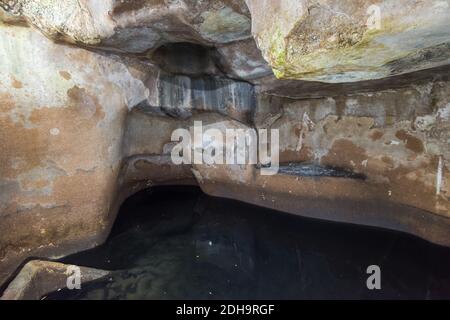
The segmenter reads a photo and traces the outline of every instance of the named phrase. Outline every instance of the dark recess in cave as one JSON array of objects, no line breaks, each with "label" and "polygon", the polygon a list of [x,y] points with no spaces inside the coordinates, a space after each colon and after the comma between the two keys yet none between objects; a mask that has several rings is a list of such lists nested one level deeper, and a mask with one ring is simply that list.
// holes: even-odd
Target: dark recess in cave
[{"label": "dark recess in cave", "polygon": [[[450,266],[450,249],[436,246],[410,235],[373,228],[328,222],[298,217],[229,200],[207,196],[195,187],[158,187],[139,192],[131,197],[123,204],[109,239],[100,247],[67,257],[63,262],[105,269],[114,270],[111,278],[96,281],[85,285],[81,291],[64,290],[49,295],[48,299],[293,299],[335,298],[364,299],[397,299],[450,298],[450,278],[447,271]],[[373,264],[379,265],[383,273],[382,291],[369,291],[366,287],[366,267]]]}]

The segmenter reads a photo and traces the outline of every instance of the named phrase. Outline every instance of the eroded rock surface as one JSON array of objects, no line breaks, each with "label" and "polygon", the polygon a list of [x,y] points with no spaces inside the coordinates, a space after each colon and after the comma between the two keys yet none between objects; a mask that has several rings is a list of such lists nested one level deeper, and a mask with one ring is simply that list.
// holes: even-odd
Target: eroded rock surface
[{"label": "eroded rock surface", "polygon": [[348,82],[382,78],[389,76],[433,67],[449,63],[450,5],[446,0],[415,1],[411,0],[391,1],[372,1],[360,0],[356,1],[326,0],[313,1],[309,0],[264,0],[247,0],[252,18],[252,31],[259,47],[278,78],[289,79],[300,79],[330,82]]},{"label": "eroded rock surface", "polygon": [[0,300],[37,300],[44,299],[45,295],[67,287],[68,279],[76,273],[80,275],[80,287],[84,283],[106,277],[109,273],[108,271],[59,263],[50,261],[32,260],[25,264],[19,273],[9,285],[1,297]]},{"label": "eroded rock surface", "polygon": [[[172,43],[196,43],[216,49],[227,71],[232,75],[237,75],[243,79],[250,79],[263,72],[267,74],[268,68],[259,51],[255,47],[251,32],[251,20],[249,11],[243,0],[187,1],[159,1],[149,0],[129,1],[109,0],[100,2],[92,0],[73,0],[65,1],[63,6],[52,0],[40,1],[17,0],[6,6],[11,14],[15,15],[17,21],[25,21],[39,30],[52,39],[100,49],[144,56],[150,56],[161,46]],[[9,17],[10,22],[14,22],[14,18]],[[238,54],[240,61],[236,61]]]},{"label": "eroded rock surface", "polygon": [[252,79],[268,74],[268,68],[254,44],[253,35],[258,46],[277,78],[341,83],[376,79],[448,64],[450,60],[450,24],[449,20],[450,6],[448,0],[415,1],[411,0],[373,2],[365,0],[351,1],[323,0],[318,1],[306,0],[264,0],[168,1],[125,1],[111,0],[98,2],[90,0],[70,0],[59,6],[55,0],[29,1],[16,0],[4,6],[20,20],[25,20],[51,38],[92,47],[141,55],[149,55],[157,48],[167,43],[190,42],[217,48],[227,72],[244,79]]},{"label": "eroded rock surface", "polygon": [[[442,245],[450,246],[450,85],[448,61],[449,26],[447,1],[380,1],[382,30],[374,31],[365,24],[371,1],[171,1],[66,1],[0,1],[4,10],[0,10],[0,282],[5,280],[29,256],[56,257],[95,246],[103,242],[113,224],[118,207],[126,197],[144,188],[162,184],[198,184],[207,194],[232,198],[299,215],[401,230]],[[252,129],[260,140],[262,129],[277,129],[280,136],[280,161],[284,169],[274,176],[263,176],[261,163],[244,165],[174,164],[170,156],[175,144],[170,135],[179,128],[192,131],[196,121],[201,121],[206,129],[216,129],[223,134],[229,129]],[[316,80],[345,83],[323,83]]]}]

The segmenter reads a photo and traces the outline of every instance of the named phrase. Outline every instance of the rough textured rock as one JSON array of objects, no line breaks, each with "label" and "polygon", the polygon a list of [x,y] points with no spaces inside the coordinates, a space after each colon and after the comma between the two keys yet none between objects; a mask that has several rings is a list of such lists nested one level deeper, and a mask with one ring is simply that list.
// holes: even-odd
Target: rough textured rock
[{"label": "rough textured rock", "polygon": [[[62,3],[55,1],[13,1],[11,6],[0,0],[5,11],[0,11],[0,283],[4,282],[21,263],[30,256],[54,258],[98,245],[104,240],[114,222],[118,207],[125,198],[141,189],[161,184],[198,184],[206,193],[240,200],[303,216],[382,227],[411,233],[438,244],[450,246],[450,90],[449,65],[407,74],[402,73],[448,63],[448,8],[445,1],[381,1],[383,23],[390,27],[374,32],[364,27],[366,9],[372,1],[247,1],[250,11],[243,1],[111,1],[73,0]],[[178,128],[192,130],[195,121],[202,121],[205,127],[225,132],[229,129],[279,129],[282,170],[274,176],[261,176],[262,165],[175,165],[169,158],[174,145],[170,135]],[[362,82],[329,84],[301,81],[295,79],[325,80],[332,82],[367,80]],[[262,58],[259,47],[277,76],[294,80],[277,80]],[[399,73],[403,74],[391,78],[375,79]],[[256,42],[250,36],[251,23]]]},{"label": "rough textured rock", "polygon": [[244,120],[249,118],[253,99],[253,88],[248,84],[210,77],[190,80],[190,77],[165,75],[151,66],[128,64],[117,56],[96,54],[85,50],[53,43],[31,29],[18,26],[0,27],[1,40],[0,51],[2,72],[0,76],[1,114],[0,139],[2,143],[0,184],[1,188],[0,205],[1,224],[0,258],[4,267],[26,255],[37,255],[41,252],[68,252],[77,248],[79,241],[93,246],[101,242],[108,232],[108,218],[119,204],[116,181],[120,170],[122,158],[122,139],[127,111],[133,107],[143,105],[146,112],[168,115],[175,117],[185,117],[196,111],[216,111]]},{"label": "rough textured rock", "polygon": [[16,0],[9,10],[40,30],[51,38],[103,49],[145,55],[168,43],[187,42],[216,47],[228,74],[249,80],[268,74],[268,68],[251,38],[251,31],[258,47],[278,78],[340,83],[376,79],[448,64],[450,60],[450,6],[447,0],[416,1],[412,0],[391,1],[289,0],[258,0],[172,1],[126,1],[110,0],[106,1],[78,0],[65,1],[63,6],[59,6],[56,1]]},{"label": "rough textured rock", "polygon": [[175,117],[187,118],[196,112],[203,111],[214,111],[234,118],[243,121],[248,121],[255,102],[255,99],[253,86],[245,82],[240,82],[218,77],[212,77],[208,76],[199,78],[193,78],[185,76],[178,76],[166,75],[159,73],[158,76],[147,83],[150,92],[149,99],[140,102],[138,106],[145,111],[153,113],[166,114]]},{"label": "rough textured rock", "polygon": [[39,300],[43,298],[48,294],[67,287],[67,280],[69,276],[73,275],[75,268],[80,271],[80,286],[87,282],[102,278],[108,275],[109,271],[100,270],[91,268],[81,267],[48,261],[33,260],[26,263],[19,273],[9,285],[0,298],[0,300]]},{"label": "rough textured rock", "polygon": [[250,81],[258,79],[273,74],[271,69],[263,58],[260,51],[256,46],[254,39],[236,42],[222,46],[217,49],[219,54],[219,63],[227,75],[233,77]]},{"label": "rough textured rock", "polygon": [[348,82],[382,78],[393,75],[448,64],[450,57],[450,4],[445,0],[427,1],[402,0],[398,1],[334,0],[247,0],[252,18],[252,32],[263,55],[272,67],[276,76],[285,79],[298,79],[331,82]]},{"label": "rough textured rock", "polygon": [[264,77],[256,80],[257,88],[258,92],[268,95],[295,99],[318,98],[341,95],[346,95],[350,94],[386,90],[394,90],[410,86],[412,83],[420,85],[435,81],[448,81],[450,78],[450,65],[445,66],[438,67],[401,75],[380,79],[356,82],[340,83],[326,83],[314,81],[282,80],[278,80],[273,76]]},{"label": "rough textured rock", "polygon": [[151,56],[154,51],[165,44],[176,43],[195,43],[210,47],[223,47],[225,51],[221,58],[231,69],[227,70],[233,75],[239,74],[244,79],[250,77],[261,71],[261,64],[265,64],[258,50],[246,53],[242,50],[241,56],[250,55],[255,62],[238,62],[237,66],[233,62],[238,54],[234,52],[235,57],[227,55],[237,48],[227,45],[237,41],[250,40],[245,46],[254,46],[254,42],[251,36],[251,25],[250,14],[243,0],[187,1],[158,1],[148,0],[130,1],[108,0],[99,2],[91,0],[73,0],[65,1],[63,6],[59,5],[58,1],[48,0],[44,1],[36,0],[29,1],[16,0],[13,5],[8,7],[9,12],[16,14],[21,21],[25,20],[29,24],[39,28],[44,34],[53,39],[106,50],[147,56]]},{"label": "rough textured rock", "polygon": [[67,0],[62,7],[58,1],[50,0],[16,0],[9,11],[22,15],[31,24],[37,27],[45,34],[52,38],[62,37],[66,41],[88,45],[95,45],[133,53],[144,52],[166,42],[196,41],[206,43],[225,43],[250,37],[250,20],[247,8],[242,1],[158,1],[148,0],[130,1],[108,0],[99,2],[90,0]]},{"label": "rough textured rock", "polygon": [[450,194],[448,175],[450,150],[449,121],[448,114],[450,86],[448,82],[439,82],[396,90],[308,100],[282,102],[282,115],[270,127],[280,129],[281,153],[281,162],[310,162],[347,169],[352,172],[365,174],[366,183],[377,185],[380,194],[384,194],[386,199],[406,204],[448,217],[450,210],[448,198]]},{"label": "rough textured rock", "polygon": [[61,246],[66,246],[63,253],[79,241],[92,246],[101,242],[101,234],[116,197],[116,181],[121,163],[121,146],[125,118],[128,108],[145,99],[147,90],[142,81],[134,77],[124,64],[114,57],[101,56],[82,49],[55,44],[31,29],[20,27],[0,27],[0,69],[0,140],[2,145],[0,173],[0,255],[2,278],[10,262],[23,259],[23,255],[37,255],[41,252],[51,252],[56,255],[61,254]]}]

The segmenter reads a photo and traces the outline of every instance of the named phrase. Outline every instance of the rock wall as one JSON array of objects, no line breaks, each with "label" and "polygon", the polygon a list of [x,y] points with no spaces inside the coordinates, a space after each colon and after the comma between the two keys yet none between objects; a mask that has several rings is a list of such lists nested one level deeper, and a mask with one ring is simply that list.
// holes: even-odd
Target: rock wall
[{"label": "rock wall", "polygon": [[[64,1],[0,1],[0,52],[0,284],[28,257],[57,257],[99,245],[108,234],[120,205],[125,198],[141,189],[161,184],[197,184],[208,194],[236,199],[303,216],[382,227],[411,233],[438,244],[450,246],[450,117],[449,36],[448,1],[381,1],[382,25],[390,26],[375,32],[365,24],[371,1],[207,1],[108,1],[72,0]],[[174,165],[170,157],[174,144],[171,133],[180,128],[191,130],[196,120],[223,133],[228,129],[278,129],[280,136],[280,172],[273,176],[261,176],[262,165]]]},{"label": "rock wall", "polygon": [[252,32],[263,55],[273,69],[276,76],[283,79],[297,79],[330,82],[350,82],[381,78],[402,73],[420,70],[449,63],[450,11],[450,3],[446,0],[431,0],[425,1],[403,0],[396,1],[336,0],[247,0],[252,18]]},{"label": "rock wall", "polygon": [[27,256],[43,254],[58,255],[80,247],[79,242],[83,242],[85,247],[93,246],[101,242],[107,218],[117,195],[116,182],[121,163],[121,146],[126,114],[129,106],[136,104],[147,95],[142,81],[132,75],[125,65],[112,56],[105,56],[65,45],[57,45],[32,29],[22,27],[0,26],[0,124],[1,151],[0,156],[0,243],[1,279],[5,277],[5,272],[10,262],[17,263]]}]

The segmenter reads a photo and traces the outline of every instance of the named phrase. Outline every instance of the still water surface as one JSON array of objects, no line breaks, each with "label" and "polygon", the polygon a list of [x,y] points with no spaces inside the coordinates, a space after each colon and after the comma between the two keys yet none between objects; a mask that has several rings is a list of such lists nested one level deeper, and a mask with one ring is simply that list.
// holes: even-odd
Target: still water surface
[{"label": "still water surface", "polygon": [[[122,207],[110,237],[105,244],[97,248],[67,257],[63,262],[113,271],[110,277],[82,285],[82,290],[64,290],[49,295],[46,299],[392,299],[421,299],[450,298],[450,250],[432,245],[422,240],[400,233],[343,224],[331,223],[302,218],[248,205],[234,201],[215,198],[204,195],[197,188],[185,187],[170,188],[166,187],[141,192],[128,199]],[[366,288],[366,268],[371,265],[379,265],[381,269],[381,290],[371,291]]]}]

